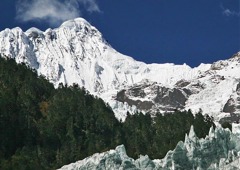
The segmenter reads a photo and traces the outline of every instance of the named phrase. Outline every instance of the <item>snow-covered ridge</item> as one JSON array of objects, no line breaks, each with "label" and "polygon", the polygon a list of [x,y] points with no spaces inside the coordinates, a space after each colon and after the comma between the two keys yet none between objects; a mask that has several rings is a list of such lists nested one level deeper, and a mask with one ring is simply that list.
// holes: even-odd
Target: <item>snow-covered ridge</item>
[{"label": "snow-covered ridge", "polygon": [[225,169],[238,169],[240,166],[240,146],[239,142],[240,138],[227,129],[227,130],[218,127],[214,130],[213,128],[210,129],[209,134],[205,139],[199,139],[195,134],[193,127],[192,126],[188,136],[187,134],[183,143],[181,140],[173,151],[169,151],[163,159],[154,160],[150,160],[147,155],[141,156],[136,160],[133,159],[127,156],[126,151],[123,145],[119,146],[114,150],[102,153],[97,153],[89,157],[72,164],[66,165],[58,170],[90,170],[100,169],[104,170],[117,169],[123,169],[140,170],[138,169],[159,170],[163,169],[165,170],[188,169],[193,169],[201,170],[210,169],[214,170]]},{"label": "snow-covered ridge", "polygon": [[[102,98],[113,108],[117,118],[124,120],[127,110],[133,111],[139,108],[126,102],[117,101],[116,97],[119,91],[138,85],[147,80],[151,82],[155,82],[166,88],[171,89],[175,88],[178,82],[183,80],[190,83],[186,88],[192,92],[187,98],[183,108],[190,108],[197,112],[200,107],[206,113],[216,116],[223,112],[223,107],[233,93],[240,77],[239,73],[240,71],[238,55],[228,60],[217,62],[213,64],[200,64],[197,68],[192,68],[187,65],[175,65],[170,63],[162,64],[148,64],[137,61],[130,57],[122,54],[113,49],[104,39],[101,33],[94,27],[82,18],[77,18],[65,22],[58,28],[42,31],[36,28],[31,28],[24,33],[20,28],[6,29],[0,32],[0,54],[14,59],[19,63],[23,62],[37,70],[38,73],[47,77],[56,87],[61,83],[70,85],[76,83],[86,88],[89,92]],[[160,103],[154,103],[153,111]],[[195,87],[199,83],[203,88]],[[138,98],[133,98],[137,100],[143,100]],[[132,99],[132,96],[128,96]]]}]

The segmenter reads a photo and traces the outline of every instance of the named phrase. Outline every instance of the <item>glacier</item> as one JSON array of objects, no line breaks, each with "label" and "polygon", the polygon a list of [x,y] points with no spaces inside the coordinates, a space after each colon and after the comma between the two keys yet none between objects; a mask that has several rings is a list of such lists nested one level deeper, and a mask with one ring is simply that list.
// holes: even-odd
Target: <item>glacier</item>
[{"label": "glacier", "polygon": [[[182,101],[181,109],[191,109],[196,113],[200,108],[206,113],[218,120],[227,116],[231,116],[232,112],[223,108],[229,104],[229,100],[234,101],[234,114],[239,112],[240,94],[237,90],[237,86],[240,81],[240,53],[238,53],[230,59],[218,61],[212,64],[201,64],[197,67],[193,68],[185,64],[181,65],[176,65],[171,63],[159,64],[148,64],[135,60],[131,57],[122,54],[118,52],[106,42],[101,33],[93,26],[83,18],[78,18],[64,22],[59,28],[49,29],[42,31],[36,28],[31,28],[24,32],[21,28],[17,27],[12,29],[8,28],[0,32],[0,53],[3,57],[15,59],[19,63],[24,63],[38,72],[38,74],[43,75],[57,87],[61,83],[69,85],[76,84],[86,89],[92,94],[101,98],[111,106],[117,118],[124,121],[128,112],[133,113],[139,110],[143,112],[170,111],[165,108],[174,109],[175,105],[169,105],[169,103],[177,103],[180,101],[170,101],[175,99],[174,96],[180,94],[185,99]],[[137,94],[129,93],[133,87],[143,85],[147,82],[151,84],[157,83],[157,86],[151,87],[144,89],[145,94],[143,97]],[[151,109],[141,109],[135,104],[144,101],[150,103]],[[117,100],[117,96],[122,90],[126,90],[125,96],[128,100]],[[166,98],[166,102],[159,101],[158,99],[160,92]],[[187,85],[179,87],[180,82],[187,82]],[[169,98],[170,92],[174,97]],[[162,91],[157,89],[168,89]],[[127,101],[133,101],[132,103]]]},{"label": "glacier", "polygon": [[[113,150],[101,153],[97,153],[89,157],[71,164],[64,166],[58,170],[95,170],[99,169],[106,170],[116,169],[137,170],[176,170],[180,169],[203,170],[209,169],[214,170],[235,170],[240,169],[240,138],[239,134],[233,133],[229,129],[225,129],[218,127],[214,130],[212,127],[209,132],[209,135],[204,138],[199,139],[196,135],[192,126],[188,135],[186,135],[184,142],[180,141],[174,150],[168,152],[163,159],[159,159],[151,160],[147,155],[143,156],[142,155],[136,160],[127,156],[125,148],[123,145],[118,146]],[[239,131],[239,126],[237,126],[235,130]]]}]

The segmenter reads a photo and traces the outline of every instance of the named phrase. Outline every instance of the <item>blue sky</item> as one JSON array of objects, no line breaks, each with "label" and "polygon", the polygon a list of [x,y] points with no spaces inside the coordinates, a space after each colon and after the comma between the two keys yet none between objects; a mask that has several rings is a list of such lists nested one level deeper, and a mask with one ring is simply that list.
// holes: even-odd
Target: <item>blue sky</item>
[{"label": "blue sky", "polygon": [[137,60],[143,61],[147,63],[164,63],[169,62],[177,64],[181,64],[186,63],[193,67],[203,63],[210,63],[222,59],[227,59],[240,50],[240,0],[139,0],[0,0],[0,30],[7,28],[12,28],[18,26],[25,30],[31,27],[36,27],[44,30],[50,27],[52,28],[57,27],[65,20],[77,17],[83,17],[100,30],[109,43],[118,51],[124,54],[131,56]]}]

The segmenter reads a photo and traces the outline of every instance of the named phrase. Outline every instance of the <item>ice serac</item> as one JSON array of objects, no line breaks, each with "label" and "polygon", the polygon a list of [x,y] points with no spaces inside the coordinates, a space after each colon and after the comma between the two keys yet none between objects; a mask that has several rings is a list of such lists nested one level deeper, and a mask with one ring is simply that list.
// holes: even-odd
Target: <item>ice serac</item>
[{"label": "ice serac", "polygon": [[173,151],[169,151],[163,159],[152,160],[147,156],[141,156],[136,160],[133,159],[127,156],[126,151],[123,145],[119,146],[114,150],[102,153],[97,153],[83,160],[67,165],[63,166],[60,170],[88,170],[101,169],[105,170],[116,169],[146,170],[172,170],[183,169],[202,170],[209,169],[213,170],[226,169],[239,169],[240,165],[240,146],[239,142],[240,140],[239,136],[235,134],[228,130],[220,128],[219,127],[215,129],[211,128],[207,137],[199,139],[195,134],[193,127],[192,127],[188,135],[186,135],[184,143],[181,140]]},{"label": "ice serac", "polygon": [[[20,28],[6,29],[0,32],[0,53],[2,56],[15,59],[19,63],[24,63],[37,70],[38,73],[43,75],[49,79],[56,87],[61,83],[69,85],[75,83],[86,88],[91,93],[100,97],[110,104],[114,111],[117,118],[124,120],[126,116],[127,111],[133,112],[139,110],[144,112],[171,111],[175,109],[190,109],[197,111],[201,108],[203,112],[219,118],[228,116],[235,121],[239,118],[231,117],[239,112],[239,93],[236,89],[240,79],[239,53],[227,60],[219,61],[213,64],[202,64],[195,68],[192,68],[185,64],[181,65],[175,65],[170,63],[162,64],[147,64],[137,61],[114,50],[104,39],[101,33],[94,27],[82,18],[78,18],[64,22],[59,28],[42,31],[36,28],[31,28],[24,33]],[[231,104],[235,102],[233,106]]]}]

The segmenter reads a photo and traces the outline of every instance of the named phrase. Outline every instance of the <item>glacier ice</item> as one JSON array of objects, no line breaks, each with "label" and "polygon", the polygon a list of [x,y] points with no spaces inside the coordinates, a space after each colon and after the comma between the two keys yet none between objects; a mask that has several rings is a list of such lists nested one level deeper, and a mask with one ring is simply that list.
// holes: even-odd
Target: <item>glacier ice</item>
[{"label": "glacier ice", "polygon": [[[135,160],[127,156],[125,148],[123,145],[117,146],[115,150],[111,150],[103,153],[97,153],[89,157],[72,164],[66,165],[58,170],[88,170],[100,169],[104,170],[119,169],[140,170],[138,169],[151,170],[173,170],[184,169],[202,170],[209,169],[214,170],[223,169],[240,169],[240,137],[229,130],[218,127],[214,130],[213,128],[210,129],[209,134],[206,138],[199,139],[196,135],[193,128],[192,126],[188,136],[186,133],[185,142],[180,141],[177,145],[174,150],[168,152],[164,158],[162,159],[151,160],[147,155],[143,156],[142,155],[137,159]],[[240,131],[239,127],[235,130]]]}]

